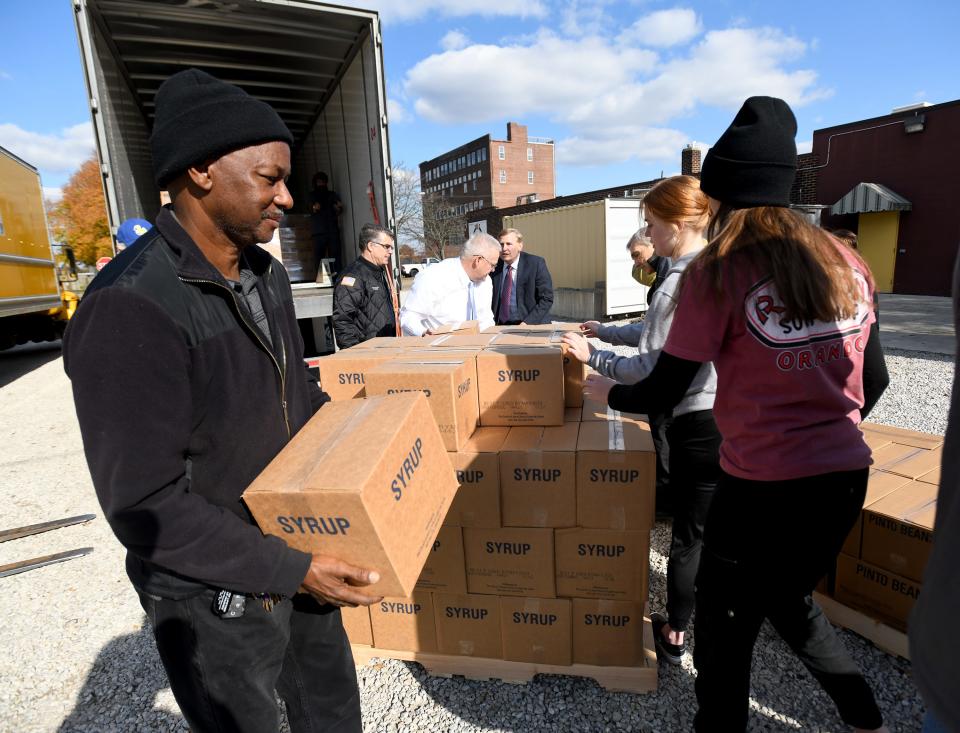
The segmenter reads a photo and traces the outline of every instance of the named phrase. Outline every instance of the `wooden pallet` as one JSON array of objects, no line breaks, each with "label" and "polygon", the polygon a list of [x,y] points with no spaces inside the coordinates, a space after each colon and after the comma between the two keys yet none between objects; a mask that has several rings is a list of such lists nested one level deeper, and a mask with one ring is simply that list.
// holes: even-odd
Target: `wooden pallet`
[{"label": "wooden pallet", "polygon": [[607,667],[579,664],[568,666],[549,665],[483,658],[397,650],[390,650],[361,645],[352,645],[355,663],[359,666],[365,665],[378,658],[386,658],[418,662],[430,675],[446,677],[462,676],[468,679],[481,680],[499,680],[511,683],[524,684],[530,682],[536,674],[553,674],[591,678],[607,691],[616,692],[647,693],[657,691],[657,664],[650,619],[645,616],[643,637],[644,651],[644,664],[634,667]]},{"label": "wooden pallet", "polygon": [[815,601],[820,605],[828,619],[835,625],[852,631],[865,638],[884,651],[908,660],[910,659],[907,635],[903,632],[872,618],[863,612],[849,607],[830,597],[815,591],[813,595]]}]

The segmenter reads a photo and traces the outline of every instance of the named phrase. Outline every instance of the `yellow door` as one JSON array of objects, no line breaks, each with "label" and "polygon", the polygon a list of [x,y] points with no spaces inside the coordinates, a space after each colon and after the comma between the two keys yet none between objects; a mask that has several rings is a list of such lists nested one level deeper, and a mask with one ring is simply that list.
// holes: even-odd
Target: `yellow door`
[{"label": "yellow door", "polygon": [[895,261],[897,249],[899,222],[899,212],[863,213],[859,215],[858,248],[861,255],[871,268],[878,292],[889,293],[893,291]]}]

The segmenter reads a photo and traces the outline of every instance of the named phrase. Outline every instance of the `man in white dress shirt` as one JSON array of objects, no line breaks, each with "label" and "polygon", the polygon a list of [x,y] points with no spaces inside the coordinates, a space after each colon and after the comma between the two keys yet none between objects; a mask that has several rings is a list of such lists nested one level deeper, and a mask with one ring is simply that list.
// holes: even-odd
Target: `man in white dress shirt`
[{"label": "man in white dress shirt", "polygon": [[488,234],[476,233],[465,242],[459,257],[446,259],[421,271],[417,276],[401,310],[400,318],[403,335],[424,336],[442,324],[467,320],[477,320],[481,330],[494,325],[492,307],[492,283],[489,276],[498,263],[500,252],[499,242]]}]

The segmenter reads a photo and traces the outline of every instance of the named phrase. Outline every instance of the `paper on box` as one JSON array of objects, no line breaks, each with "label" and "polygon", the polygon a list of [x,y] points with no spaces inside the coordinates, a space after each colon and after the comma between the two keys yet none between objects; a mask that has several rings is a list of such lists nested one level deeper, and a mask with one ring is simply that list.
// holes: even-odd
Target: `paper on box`
[{"label": "paper on box", "polygon": [[916,581],[921,582],[932,546],[938,487],[922,482],[909,482],[863,509],[863,534],[861,556],[864,561]]},{"label": "paper on box", "polygon": [[276,535],[298,550],[333,556],[346,562],[378,571],[382,579],[368,589],[371,595],[398,597],[410,596],[456,491],[456,478],[424,394],[410,393],[330,403],[322,407],[244,492],[243,498],[264,534]]},{"label": "paper on box", "polygon": [[415,592],[412,597],[402,598],[386,598],[370,607],[370,617],[375,647],[383,649],[430,652],[437,652],[437,643],[433,597],[429,592]]},{"label": "paper on box", "polygon": [[555,535],[557,586],[557,595],[562,597],[597,598],[645,602],[647,597],[647,580],[649,564],[649,532],[573,528],[556,530]]},{"label": "paper on box", "polygon": [[506,427],[479,427],[460,450],[449,454],[460,487],[443,523],[455,526],[497,528],[501,526],[500,493],[499,451],[510,430]]},{"label": "paper on box", "polygon": [[650,530],[654,524],[656,457],[649,426],[628,420],[581,422],[577,451],[577,524],[583,527],[598,528]]},{"label": "paper on box", "polygon": [[576,525],[576,454],[579,423],[568,422],[556,427],[513,427],[501,447],[500,458],[501,509],[503,525],[514,527],[570,527]]},{"label": "paper on box", "polygon": [[442,526],[437,537],[416,585],[417,591],[441,591],[463,594],[467,592],[461,527]]},{"label": "paper on box", "polygon": [[447,451],[455,451],[465,443],[477,427],[479,412],[476,383],[477,379],[475,359],[453,361],[435,360],[425,357],[383,362],[365,373],[365,387],[367,396],[413,392],[423,392],[426,396]]},{"label": "paper on box", "polygon": [[492,595],[464,595],[441,593],[435,593],[434,601],[439,653],[500,659],[502,652],[499,605],[499,598]]},{"label": "paper on box", "polygon": [[503,659],[513,661],[551,665],[570,665],[572,661],[572,603],[565,599],[552,599],[501,597],[500,601]]},{"label": "paper on box", "polygon": [[573,663],[601,666],[637,666],[644,663],[643,639],[643,604],[638,602],[591,599],[572,599]]},{"label": "paper on box", "polygon": [[497,529],[475,528],[464,528],[463,533],[468,592],[473,593],[551,598],[555,597],[554,552],[554,537],[552,529],[527,529],[507,528]]},{"label": "paper on box", "polygon": [[560,425],[564,422],[563,369],[561,350],[554,347],[491,347],[477,355],[481,425],[522,425],[541,426]]}]

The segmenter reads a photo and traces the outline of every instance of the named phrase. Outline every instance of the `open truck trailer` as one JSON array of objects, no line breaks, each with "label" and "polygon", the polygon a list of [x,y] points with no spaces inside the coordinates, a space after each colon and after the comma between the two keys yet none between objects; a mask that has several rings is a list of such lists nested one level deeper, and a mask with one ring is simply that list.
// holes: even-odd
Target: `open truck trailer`
[{"label": "open truck trailer", "polygon": [[378,13],[300,0],[74,0],[74,11],[112,232],[130,216],[154,221],[161,204],[161,192],[155,184],[148,141],[154,116],[154,96],[163,81],[178,71],[195,67],[236,85],[274,107],[294,136],[289,187],[296,203],[280,227],[282,259],[293,283],[297,318],[312,320],[303,331],[323,335],[322,319],[332,314],[332,290],[314,283],[316,271],[307,223],[312,176],[320,170],[328,174],[330,188],[339,194],[344,206],[340,221],[342,263],[356,260],[359,228],[369,221],[394,228],[381,30]]}]

